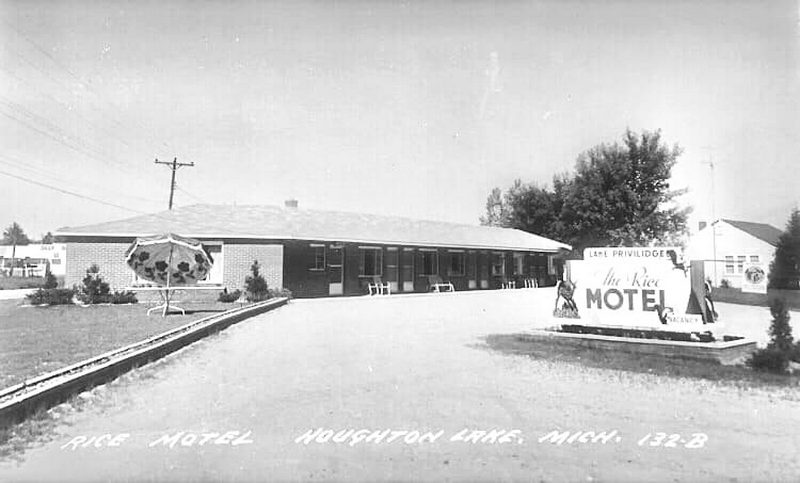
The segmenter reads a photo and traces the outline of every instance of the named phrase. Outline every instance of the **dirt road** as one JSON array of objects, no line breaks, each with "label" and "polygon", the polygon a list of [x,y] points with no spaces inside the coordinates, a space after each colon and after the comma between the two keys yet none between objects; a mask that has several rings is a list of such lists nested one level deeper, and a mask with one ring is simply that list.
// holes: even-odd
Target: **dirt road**
[{"label": "dirt road", "polygon": [[81,411],[68,404],[51,411],[57,422],[50,441],[40,441],[17,461],[0,465],[0,480],[59,481],[468,480],[585,481],[798,481],[800,474],[800,390],[748,390],[717,383],[597,369],[492,352],[481,341],[488,334],[519,332],[544,323],[554,295],[549,289],[419,296],[301,301],[240,324],[82,396]]}]

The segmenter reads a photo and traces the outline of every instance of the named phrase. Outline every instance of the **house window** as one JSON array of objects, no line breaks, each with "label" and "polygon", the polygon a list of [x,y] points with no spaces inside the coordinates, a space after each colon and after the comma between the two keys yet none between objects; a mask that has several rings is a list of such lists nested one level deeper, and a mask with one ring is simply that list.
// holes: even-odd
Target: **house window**
[{"label": "house window", "polygon": [[492,261],[491,268],[492,276],[501,276],[505,275],[505,271],[504,254],[500,253],[494,253],[492,256]]},{"label": "house window", "polygon": [[725,273],[728,274],[733,274],[734,272],[734,257],[732,256],[725,256]]},{"label": "house window", "polygon": [[465,272],[465,252],[450,252],[450,266],[449,275],[454,276],[463,276]]},{"label": "house window", "polygon": [[434,275],[438,274],[438,255],[437,251],[433,250],[422,250],[421,248],[420,252],[422,259],[419,276],[423,276]]},{"label": "house window", "polygon": [[382,251],[379,247],[360,247],[361,251],[361,271],[360,275],[365,276],[382,276],[382,268],[383,264]]},{"label": "house window", "polygon": [[739,255],[737,261],[737,270],[738,274],[743,272],[743,267],[747,257]]},{"label": "house window", "polygon": [[751,255],[750,258],[750,262],[753,263],[759,263],[760,259],[758,255]]},{"label": "house window", "polygon": [[309,268],[309,270],[320,271],[325,270],[326,266],[326,257],[325,246],[321,244],[312,244],[311,247],[313,251],[313,260],[312,264]]}]

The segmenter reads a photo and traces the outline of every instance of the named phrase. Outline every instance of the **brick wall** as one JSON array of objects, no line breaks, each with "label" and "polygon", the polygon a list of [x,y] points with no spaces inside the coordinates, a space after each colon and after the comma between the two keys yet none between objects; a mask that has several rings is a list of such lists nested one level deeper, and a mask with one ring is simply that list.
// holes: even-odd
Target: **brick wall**
[{"label": "brick wall", "polygon": [[130,245],[130,241],[125,242],[74,242],[66,244],[66,256],[65,263],[66,267],[65,286],[80,285],[89,267],[93,264],[97,264],[100,269],[100,275],[110,286],[112,290],[130,286],[133,281],[133,273],[127,266],[124,258],[125,252]]},{"label": "brick wall", "polygon": [[251,273],[250,268],[254,260],[258,261],[261,268],[261,273],[270,288],[283,288],[283,246],[279,244],[258,244],[224,243],[223,248],[224,253],[223,284],[231,290],[243,288],[245,277]]}]

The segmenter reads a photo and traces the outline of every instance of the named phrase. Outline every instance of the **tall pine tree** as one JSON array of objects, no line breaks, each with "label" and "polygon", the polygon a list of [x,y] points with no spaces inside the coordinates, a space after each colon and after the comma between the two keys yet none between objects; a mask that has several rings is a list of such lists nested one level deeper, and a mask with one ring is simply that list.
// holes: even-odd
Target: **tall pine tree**
[{"label": "tall pine tree", "polygon": [[780,236],[776,247],[775,256],[770,266],[769,281],[769,287],[779,289],[800,289],[800,209],[795,208],[791,214],[784,233]]}]

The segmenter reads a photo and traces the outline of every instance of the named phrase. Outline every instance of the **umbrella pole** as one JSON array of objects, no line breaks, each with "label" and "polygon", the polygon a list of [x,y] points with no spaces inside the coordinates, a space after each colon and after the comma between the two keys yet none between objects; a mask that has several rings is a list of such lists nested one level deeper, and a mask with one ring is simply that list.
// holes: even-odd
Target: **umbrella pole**
[{"label": "umbrella pole", "polygon": [[168,312],[169,308],[170,294],[170,287],[171,273],[170,273],[172,265],[173,251],[173,245],[170,245],[170,251],[167,270],[167,281],[165,299],[165,305],[164,310],[161,317],[165,317]]}]

